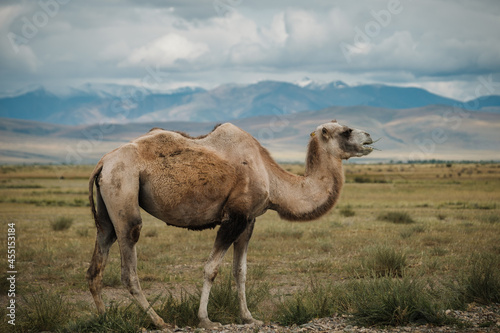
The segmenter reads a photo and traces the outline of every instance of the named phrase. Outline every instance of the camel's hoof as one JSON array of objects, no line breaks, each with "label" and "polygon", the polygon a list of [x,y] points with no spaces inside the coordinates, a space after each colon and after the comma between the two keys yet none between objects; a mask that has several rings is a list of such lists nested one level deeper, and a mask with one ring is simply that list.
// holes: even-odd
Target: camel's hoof
[{"label": "camel's hoof", "polygon": [[202,319],[204,320],[200,320],[200,322],[198,326],[201,328],[210,329],[214,329],[218,328],[222,326],[219,322],[213,322],[208,319]]},{"label": "camel's hoof", "polygon": [[175,325],[167,324],[160,318],[159,320],[155,320],[154,323],[155,326],[160,330],[167,332],[172,331],[175,329]]},{"label": "camel's hoof", "polygon": [[259,320],[253,319],[255,318],[251,318],[249,319],[245,319],[243,320],[244,324],[254,326],[263,326],[264,324],[264,322]]}]

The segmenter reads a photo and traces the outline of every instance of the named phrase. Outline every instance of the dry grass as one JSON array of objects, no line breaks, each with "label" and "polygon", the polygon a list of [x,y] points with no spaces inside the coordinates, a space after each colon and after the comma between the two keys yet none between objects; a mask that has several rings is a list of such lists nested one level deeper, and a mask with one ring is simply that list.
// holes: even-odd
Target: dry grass
[{"label": "dry grass", "polygon": [[[371,249],[390,243],[392,251],[405,255],[404,276],[422,276],[438,283],[451,280],[462,273],[464,264],[474,253],[493,256],[500,256],[500,191],[500,164],[454,164],[450,167],[443,165],[346,165],[346,184],[338,207],[347,207],[356,214],[347,214],[336,209],[317,221],[306,223],[291,223],[280,220],[275,212],[269,212],[258,219],[248,253],[249,272],[248,282],[255,280],[264,281],[269,289],[269,300],[261,304],[260,319],[268,320],[277,306],[273,299],[293,299],[297,292],[310,285],[311,275],[319,283],[335,283],[355,279]],[[36,205],[28,200],[50,200],[69,202],[86,202],[87,178],[93,166],[13,167],[0,167],[0,211],[2,230],[6,230],[7,223],[16,223],[17,250],[18,292],[22,296],[45,291],[63,296],[68,304],[83,321],[95,312],[85,279],[85,274],[94,246],[95,230],[88,207],[73,205]],[[193,294],[201,286],[203,267],[212,246],[216,230],[197,232],[170,227],[143,212],[144,228],[138,246],[139,276],[146,294],[151,300],[171,292],[174,297],[181,298],[180,289]],[[106,303],[115,300],[127,302],[128,294],[119,282],[120,257],[116,244],[111,250],[109,262],[103,277],[107,285],[104,291]],[[416,222],[412,224],[396,224],[379,221],[376,217],[387,212],[405,212]],[[71,228],[62,232],[53,232],[51,221],[70,215],[73,220]],[[222,268],[229,271],[233,253],[229,252]],[[297,173],[303,172],[303,166],[285,166]],[[355,177],[364,177],[373,181],[365,183],[355,182]],[[6,237],[0,237],[0,243],[6,249]],[[0,299],[4,303],[8,299],[4,292]]]}]

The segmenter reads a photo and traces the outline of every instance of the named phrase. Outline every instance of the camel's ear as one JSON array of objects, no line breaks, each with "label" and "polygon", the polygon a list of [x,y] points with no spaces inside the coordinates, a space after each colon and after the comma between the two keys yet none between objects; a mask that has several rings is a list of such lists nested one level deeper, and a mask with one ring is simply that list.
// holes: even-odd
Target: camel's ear
[{"label": "camel's ear", "polygon": [[322,135],[325,140],[328,140],[330,137],[330,135],[327,128],[325,127],[323,127],[322,130]]},{"label": "camel's ear", "polygon": [[335,123],[337,123],[337,121],[338,120],[334,119],[330,122]]}]

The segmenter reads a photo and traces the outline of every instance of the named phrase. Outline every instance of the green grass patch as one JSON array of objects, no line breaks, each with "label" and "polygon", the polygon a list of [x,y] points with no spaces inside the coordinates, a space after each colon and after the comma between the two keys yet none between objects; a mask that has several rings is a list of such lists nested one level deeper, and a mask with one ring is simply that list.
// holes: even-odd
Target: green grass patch
[{"label": "green grass patch", "polygon": [[339,209],[340,216],[341,215],[345,217],[351,217],[355,215],[355,211],[353,210],[351,205],[347,205],[342,207]]},{"label": "green grass patch", "polygon": [[408,224],[415,223],[415,222],[411,216],[406,212],[388,212],[380,214],[377,218],[380,220],[393,223],[396,224]]},{"label": "green grass patch", "polygon": [[498,206],[497,203],[493,203],[483,202],[481,203],[475,202],[453,201],[450,201],[442,203],[437,207],[439,208],[443,208],[464,209],[475,209],[488,210],[497,209]]},{"label": "green grass patch", "polygon": [[90,205],[88,201],[84,199],[75,198],[73,201],[60,200],[52,199],[45,199],[23,198],[12,198],[4,197],[0,199],[0,203],[5,203],[28,204],[32,204],[39,207],[86,207]]},{"label": "green grass patch", "polygon": [[60,217],[51,222],[51,226],[52,230],[57,231],[62,231],[67,230],[72,226],[73,222],[73,218],[67,217]]},{"label": "green grass patch", "polygon": [[356,183],[371,183],[382,184],[389,183],[389,181],[385,179],[379,179],[362,176],[355,176],[353,180],[355,184]]},{"label": "green grass patch", "polygon": [[488,215],[481,217],[481,221],[484,222],[492,224],[495,224],[500,223],[500,216],[496,214],[490,214],[492,215]]},{"label": "green grass patch", "polygon": [[43,186],[36,184],[0,184],[0,189],[38,189],[43,188]]}]

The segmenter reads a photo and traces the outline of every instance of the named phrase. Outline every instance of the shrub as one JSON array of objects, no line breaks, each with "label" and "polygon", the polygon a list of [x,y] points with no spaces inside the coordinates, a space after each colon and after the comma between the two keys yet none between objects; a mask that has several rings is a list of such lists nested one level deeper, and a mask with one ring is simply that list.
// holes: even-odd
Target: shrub
[{"label": "shrub", "polygon": [[55,220],[51,222],[51,224],[52,230],[57,231],[62,231],[66,230],[70,228],[73,222],[73,218],[67,217],[60,217]]},{"label": "shrub", "polygon": [[379,220],[390,222],[397,224],[408,224],[415,223],[415,222],[407,212],[389,212],[381,214],[378,217]]}]

